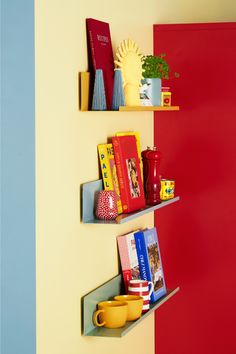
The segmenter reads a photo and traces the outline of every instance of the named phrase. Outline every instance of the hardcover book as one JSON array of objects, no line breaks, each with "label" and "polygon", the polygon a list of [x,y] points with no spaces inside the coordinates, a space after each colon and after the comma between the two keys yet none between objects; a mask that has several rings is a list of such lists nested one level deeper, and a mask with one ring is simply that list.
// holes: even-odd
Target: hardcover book
[{"label": "hardcover book", "polygon": [[89,17],[86,21],[87,27],[88,45],[88,49],[90,60],[91,71],[95,72],[96,69],[103,69],[103,75],[107,107],[108,110],[111,109],[112,103],[112,98],[114,79],[114,61],[111,41],[110,30],[109,24]]},{"label": "hardcover book", "polygon": [[118,247],[122,272],[124,282],[126,293],[128,293],[128,286],[129,280],[134,279],[141,279],[138,260],[136,249],[136,246],[134,236],[134,232],[125,235],[119,236],[117,238]]},{"label": "hardcover book", "polygon": [[141,152],[140,134],[140,133],[136,131],[128,131],[126,132],[118,132],[117,131],[116,136],[119,136],[134,135],[136,139],[137,150],[138,152],[140,166],[142,179],[143,181],[143,168]]},{"label": "hardcover book", "polygon": [[118,179],[120,191],[121,201],[124,213],[127,213],[144,208],[145,206],[145,200],[140,167],[135,136],[131,135],[129,136],[116,136],[112,137],[112,142],[113,146]]},{"label": "hardcover book", "polygon": [[158,240],[156,228],[142,230],[135,233],[134,235],[139,264],[141,277],[144,280],[152,281],[154,285],[154,290],[151,295],[150,302],[155,302],[159,299],[166,294],[166,288],[163,271],[161,258]]},{"label": "hardcover book", "polygon": [[111,143],[109,144],[99,144],[98,147],[98,151],[101,169],[104,187],[105,190],[113,190],[116,192],[118,213],[121,214],[123,210],[122,211],[122,206],[121,202],[119,185],[117,175],[115,162],[114,158],[113,147]]}]

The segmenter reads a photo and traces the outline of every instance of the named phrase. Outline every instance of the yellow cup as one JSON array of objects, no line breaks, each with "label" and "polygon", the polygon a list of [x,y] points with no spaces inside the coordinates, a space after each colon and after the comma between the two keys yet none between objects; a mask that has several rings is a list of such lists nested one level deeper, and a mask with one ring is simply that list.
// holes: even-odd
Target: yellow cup
[{"label": "yellow cup", "polygon": [[99,303],[98,304],[98,310],[94,312],[93,317],[93,321],[94,325],[99,327],[103,326],[109,328],[118,328],[122,327],[126,324],[128,311],[128,305],[126,302],[122,301],[104,301]]},{"label": "yellow cup", "polygon": [[135,295],[118,295],[113,298],[118,301],[123,301],[127,303],[128,305],[128,310],[127,321],[133,321],[137,319],[141,316],[142,312],[143,302],[143,297]]}]

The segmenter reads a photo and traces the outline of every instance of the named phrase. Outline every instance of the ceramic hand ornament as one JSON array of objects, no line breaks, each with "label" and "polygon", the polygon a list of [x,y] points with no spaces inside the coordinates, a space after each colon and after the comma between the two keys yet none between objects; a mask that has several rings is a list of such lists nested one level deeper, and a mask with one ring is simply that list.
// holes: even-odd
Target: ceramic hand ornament
[{"label": "ceramic hand ornament", "polygon": [[140,54],[140,50],[137,45],[133,40],[129,39],[123,41],[117,49],[116,55],[117,59],[113,62],[121,69],[122,73],[124,89],[125,101],[127,106],[141,106],[140,97],[140,85],[142,77],[142,55]]}]

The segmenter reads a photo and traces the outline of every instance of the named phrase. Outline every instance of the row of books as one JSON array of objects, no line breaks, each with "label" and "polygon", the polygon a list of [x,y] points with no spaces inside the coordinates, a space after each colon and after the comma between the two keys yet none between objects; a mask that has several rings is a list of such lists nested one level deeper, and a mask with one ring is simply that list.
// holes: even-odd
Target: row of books
[{"label": "row of books", "polygon": [[126,293],[127,293],[129,280],[134,279],[141,279],[153,282],[154,290],[149,301],[152,303],[156,301],[166,294],[166,288],[163,270],[158,239],[156,227],[153,228],[141,230],[137,230],[127,234],[117,237],[118,248],[122,272]]},{"label": "row of books", "polygon": [[115,190],[117,197],[117,201],[118,213],[127,213],[144,208],[146,203],[145,202],[142,174],[142,166],[140,142],[140,137],[138,132],[120,132],[113,136],[110,143],[102,144],[98,144],[98,151],[103,182],[105,190]]}]

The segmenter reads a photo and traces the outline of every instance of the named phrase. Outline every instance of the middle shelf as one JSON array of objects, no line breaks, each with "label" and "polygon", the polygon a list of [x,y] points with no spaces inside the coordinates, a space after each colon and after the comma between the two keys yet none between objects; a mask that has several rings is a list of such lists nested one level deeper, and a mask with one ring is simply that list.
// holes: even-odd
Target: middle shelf
[{"label": "middle shelf", "polygon": [[82,222],[89,224],[122,224],[129,221],[153,211],[164,207],[177,201],[181,198],[178,196],[173,198],[162,202],[156,205],[152,206],[147,206],[143,209],[127,214],[121,214],[114,220],[104,220],[96,219],[94,214],[94,210],[96,194],[103,189],[103,184],[102,179],[91,182],[85,183],[84,182],[82,190]]}]

